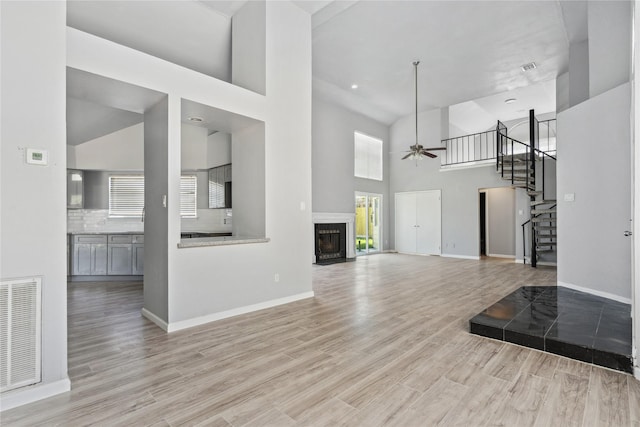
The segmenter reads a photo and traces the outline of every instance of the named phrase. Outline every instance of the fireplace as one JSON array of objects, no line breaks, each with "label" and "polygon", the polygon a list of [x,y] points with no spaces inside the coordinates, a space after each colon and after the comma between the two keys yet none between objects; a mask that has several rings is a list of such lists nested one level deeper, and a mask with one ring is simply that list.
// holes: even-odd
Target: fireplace
[{"label": "fireplace", "polygon": [[321,223],[315,225],[315,252],[317,264],[338,262],[346,260],[346,223]]}]

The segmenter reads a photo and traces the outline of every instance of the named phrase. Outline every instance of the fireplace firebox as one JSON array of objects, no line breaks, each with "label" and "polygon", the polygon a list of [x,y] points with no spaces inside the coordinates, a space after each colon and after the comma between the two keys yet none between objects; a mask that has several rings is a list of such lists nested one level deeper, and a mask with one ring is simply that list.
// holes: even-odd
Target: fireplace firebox
[{"label": "fireplace firebox", "polygon": [[316,264],[340,262],[346,260],[346,223],[321,223],[315,225],[315,244]]}]

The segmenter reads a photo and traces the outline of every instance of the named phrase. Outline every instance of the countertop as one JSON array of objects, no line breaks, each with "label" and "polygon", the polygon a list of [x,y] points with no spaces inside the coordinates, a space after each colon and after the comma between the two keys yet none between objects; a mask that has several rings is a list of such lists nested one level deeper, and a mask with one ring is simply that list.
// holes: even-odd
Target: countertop
[{"label": "countertop", "polygon": [[266,243],[270,241],[270,238],[250,237],[226,236],[221,236],[219,237],[209,237],[197,238],[181,239],[180,243],[177,244],[178,248],[204,247],[211,246],[219,246],[243,244],[260,243]]},{"label": "countertop", "polygon": [[71,232],[66,233],[68,234],[73,235],[144,235],[144,231],[75,231]]}]

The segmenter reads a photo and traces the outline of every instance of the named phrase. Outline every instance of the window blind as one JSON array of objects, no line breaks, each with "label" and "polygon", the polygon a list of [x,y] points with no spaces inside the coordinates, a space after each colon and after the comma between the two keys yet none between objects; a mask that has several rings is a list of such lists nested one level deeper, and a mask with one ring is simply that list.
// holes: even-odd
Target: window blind
[{"label": "window blind", "polygon": [[[139,217],[143,214],[144,202],[144,176],[138,175],[132,175],[128,176],[120,175],[109,176],[109,217]],[[193,218],[197,217],[197,176],[182,176],[180,180],[180,213],[182,217],[186,217]]]},{"label": "window blind", "polygon": [[383,167],[382,150],[383,142],[382,140],[365,135],[358,132],[354,132],[355,163],[354,168],[354,173],[355,177],[377,180],[382,181],[383,177]]},{"label": "window blind", "polygon": [[142,216],[144,205],[144,176],[122,176],[109,176],[109,216],[114,217],[121,217]]},{"label": "window blind", "polygon": [[182,217],[193,218],[197,217],[197,176],[182,176],[180,182],[180,212]]}]

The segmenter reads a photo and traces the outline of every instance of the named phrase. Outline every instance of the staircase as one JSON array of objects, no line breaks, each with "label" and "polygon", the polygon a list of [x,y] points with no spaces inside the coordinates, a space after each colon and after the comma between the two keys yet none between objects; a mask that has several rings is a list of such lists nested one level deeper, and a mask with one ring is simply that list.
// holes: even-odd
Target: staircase
[{"label": "staircase", "polygon": [[522,224],[523,238],[523,251],[525,262],[527,257],[526,242],[526,227],[529,226],[530,233],[529,242],[529,257],[531,265],[535,268],[540,260],[547,260],[555,255],[557,247],[557,223],[556,200],[545,196],[545,181],[548,171],[555,171],[555,157],[539,149],[539,133],[540,127],[533,110],[530,110],[530,144],[523,143],[507,136],[507,128],[499,121],[497,126],[496,153],[497,170],[501,175],[502,179],[509,181],[513,187],[523,189],[530,198],[530,219]]}]

